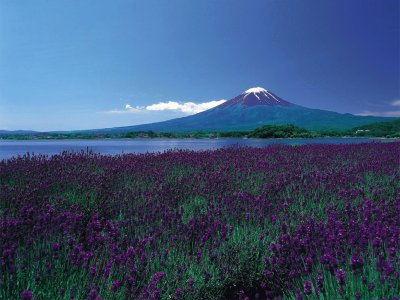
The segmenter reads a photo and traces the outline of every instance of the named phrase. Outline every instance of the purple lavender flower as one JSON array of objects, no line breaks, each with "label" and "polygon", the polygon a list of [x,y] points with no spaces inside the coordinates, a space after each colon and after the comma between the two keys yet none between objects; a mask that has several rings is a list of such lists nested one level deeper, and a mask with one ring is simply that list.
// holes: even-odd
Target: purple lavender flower
[{"label": "purple lavender flower", "polygon": [[306,272],[311,272],[312,267],[313,263],[313,261],[311,257],[309,256],[307,256],[305,260],[305,266]]},{"label": "purple lavender flower", "polygon": [[362,282],[363,284],[367,284],[367,277],[366,276],[362,276]]},{"label": "purple lavender flower", "polygon": [[119,288],[121,284],[119,280],[114,280],[111,285],[110,290],[114,292]]},{"label": "purple lavender flower", "polygon": [[33,294],[32,293],[30,290],[24,290],[21,294],[20,299],[23,300],[27,300],[32,299]]},{"label": "purple lavender flower", "polygon": [[89,273],[92,277],[93,276],[96,274],[96,269],[97,271],[96,266],[91,266],[89,269]]},{"label": "purple lavender flower", "polygon": [[301,293],[300,289],[296,289],[295,292],[295,299],[298,300],[303,300],[303,297]]},{"label": "purple lavender flower", "polygon": [[276,251],[277,253],[277,247],[275,243],[271,243],[270,246],[270,250],[275,253]]},{"label": "purple lavender flower", "polygon": [[14,251],[11,249],[4,249],[2,253],[3,257],[11,257]]},{"label": "purple lavender flower", "polygon": [[303,284],[304,290],[303,289],[304,294],[308,295],[312,293],[312,285],[311,281],[306,280]]},{"label": "purple lavender flower", "polygon": [[265,278],[270,279],[273,277],[273,272],[269,271],[271,270],[265,269],[263,273],[265,277]]},{"label": "purple lavender flower", "polygon": [[54,251],[58,251],[61,247],[60,243],[54,243],[52,244],[52,248]]},{"label": "purple lavender flower", "polygon": [[244,300],[248,298],[245,293],[244,290],[240,290],[239,295],[239,300]]},{"label": "purple lavender flower", "polygon": [[191,278],[190,277],[187,281],[187,284],[190,289],[192,289],[194,284],[194,280]]},{"label": "purple lavender flower", "polygon": [[351,267],[353,271],[357,271],[361,269],[363,266],[363,261],[361,257],[357,255],[352,255],[350,259],[350,267]]},{"label": "purple lavender flower", "polygon": [[323,289],[323,277],[322,273],[319,273],[316,279],[317,286],[319,289]]},{"label": "purple lavender flower", "polygon": [[174,297],[173,299],[175,300],[179,300],[181,298],[182,294],[183,294],[182,289],[178,288],[175,290]]},{"label": "purple lavender flower", "polygon": [[371,282],[372,283],[368,283],[368,291],[371,292],[374,290],[375,286],[375,284]]},{"label": "purple lavender flower", "polygon": [[343,269],[340,269],[336,270],[335,274],[337,281],[340,285],[343,285],[345,283],[347,275],[345,271]]},{"label": "purple lavender flower", "polygon": [[98,295],[98,293],[97,289],[93,289],[88,293],[88,297],[91,299],[95,300]]}]

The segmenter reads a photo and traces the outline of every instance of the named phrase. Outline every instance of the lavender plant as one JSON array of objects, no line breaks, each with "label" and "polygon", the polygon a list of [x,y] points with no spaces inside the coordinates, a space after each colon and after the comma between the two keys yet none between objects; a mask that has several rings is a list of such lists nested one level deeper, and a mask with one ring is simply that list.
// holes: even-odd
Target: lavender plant
[{"label": "lavender plant", "polygon": [[400,142],[344,145],[271,146],[261,149],[243,147],[197,152],[179,150],[152,154],[130,154],[107,156],[89,152],[76,153],[66,152],[49,157],[29,154],[0,162],[0,299],[326,299],[399,299],[400,293]]}]

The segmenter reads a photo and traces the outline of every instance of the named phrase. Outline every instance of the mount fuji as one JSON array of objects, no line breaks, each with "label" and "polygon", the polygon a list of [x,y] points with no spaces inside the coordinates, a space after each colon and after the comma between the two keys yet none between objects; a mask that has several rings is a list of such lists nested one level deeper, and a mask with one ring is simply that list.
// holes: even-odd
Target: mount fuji
[{"label": "mount fuji", "polygon": [[112,132],[147,131],[151,130],[157,132],[188,132],[201,130],[210,131],[252,130],[263,125],[272,124],[291,124],[311,130],[341,130],[376,122],[392,120],[392,118],[365,116],[356,116],[348,113],[344,114],[324,110],[308,108],[286,101],[273,93],[261,87],[255,87],[247,90],[235,97],[213,108],[190,116],[178,118],[161,122],[139,125],[97,130],[92,130],[98,132]]},{"label": "mount fuji", "polygon": [[293,104],[284,100],[263,88],[259,87],[254,87],[256,88],[251,88],[247,90],[238,96],[218,106],[223,109],[224,108],[240,105],[247,107],[261,105],[276,106],[274,105],[283,106],[289,106]]}]

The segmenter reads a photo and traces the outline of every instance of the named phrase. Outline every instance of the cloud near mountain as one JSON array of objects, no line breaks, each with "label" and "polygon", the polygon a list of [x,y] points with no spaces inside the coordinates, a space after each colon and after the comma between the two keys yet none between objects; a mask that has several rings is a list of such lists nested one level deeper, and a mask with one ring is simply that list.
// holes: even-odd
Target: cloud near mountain
[{"label": "cloud near mountain", "polygon": [[395,99],[397,100],[392,101],[391,105],[394,106],[400,106],[400,99]]},{"label": "cloud near mountain", "polygon": [[386,111],[369,111],[367,110],[357,114],[355,115],[364,116],[374,116],[393,117],[400,117],[400,110],[398,109],[400,106],[400,99],[396,99],[392,101],[391,101],[390,105],[393,107],[395,107],[394,110]]},{"label": "cloud near mountain", "polygon": [[157,103],[146,106],[132,106],[128,103],[123,110],[116,109],[105,112],[110,114],[133,113],[139,113],[145,111],[178,111],[188,115],[199,113],[217,106],[227,101],[222,99],[220,100],[214,100],[207,102],[198,103],[190,102],[178,102],[174,101],[162,102]]}]

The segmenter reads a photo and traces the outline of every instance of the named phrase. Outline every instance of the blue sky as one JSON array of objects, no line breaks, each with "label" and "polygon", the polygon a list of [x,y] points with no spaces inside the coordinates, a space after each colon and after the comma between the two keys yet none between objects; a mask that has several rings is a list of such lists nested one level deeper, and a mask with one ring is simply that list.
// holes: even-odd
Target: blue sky
[{"label": "blue sky", "polygon": [[303,106],[357,114],[400,116],[399,67],[399,2],[395,0],[337,0],[303,0],[225,1],[221,0],[181,1],[124,0],[94,1],[44,1],[0,0],[0,129],[66,130],[110,127],[148,123],[190,114],[210,106],[208,102],[229,99],[254,86],[262,86],[286,100]]}]

